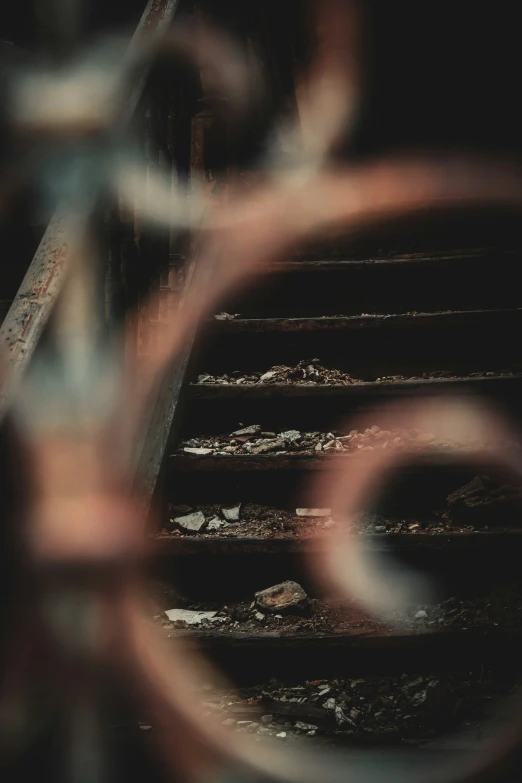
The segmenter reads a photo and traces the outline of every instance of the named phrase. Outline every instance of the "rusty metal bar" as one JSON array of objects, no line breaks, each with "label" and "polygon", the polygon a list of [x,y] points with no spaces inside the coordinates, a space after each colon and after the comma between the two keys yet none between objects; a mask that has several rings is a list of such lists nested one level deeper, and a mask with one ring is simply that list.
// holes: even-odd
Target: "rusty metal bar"
[{"label": "rusty metal bar", "polygon": [[[69,244],[66,232],[64,215],[59,207],[50,222],[11,306],[0,329],[0,338],[7,347],[7,363],[9,367],[9,381],[2,379],[0,386],[0,421],[5,413],[11,392],[29,364],[52,311],[66,275]],[[132,56],[144,36],[161,32],[169,25],[180,0],[149,0],[128,48],[127,56]],[[122,129],[131,118],[136,108],[145,83],[146,71],[144,71],[132,92],[117,123],[116,131]]]}]

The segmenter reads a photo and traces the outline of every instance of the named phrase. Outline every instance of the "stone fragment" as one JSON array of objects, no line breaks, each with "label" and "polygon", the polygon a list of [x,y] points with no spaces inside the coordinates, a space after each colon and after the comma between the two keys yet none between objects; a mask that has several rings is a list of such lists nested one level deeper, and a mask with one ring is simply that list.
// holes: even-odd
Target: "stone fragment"
[{"label": "stone fragment", "polygon": [[255,615],[255,619],[260,622],[262,622],[265,618],[265,614],[264,614],[260,612],[256,612]]},{"label": "stone fragment", "polygon": [[330,517],[332,512],[331,513],[331,509],[309,508],[296,508],[296,515],[299,517]]},{"label": "stone fragment", "polygon": [[225,526],[225,522],[224,522],[217,517],[214,517],[214,518],[210,520],[207,526],[207,531],[216,531],[221,529]]},{"label": "stone fragment", "polygon": [[414,616],[415,619],[427,619],[428,617],[428,615],[426,611],[424,610],[418,610]]},{"label": "stone fragment", "polygon": [[427,696],[427,692],[428,691],[424,690],[417,693],[412,697],[411,704],[416,707],[420,706],[426,702]]},{"label": "stone fragment", "polygon": [[256,604],[259,609],[266,612],[274,613],[301,611],[309,606],[309,598],[303,589],[298,583],[291,581],[287,581],[256,593],[255,598]]},{"label": "stone fragment", "polygon": [[308,731],[313,731],[317,730],[318,726],[310,724],[302,722],[303,721],[297,721],[295,724],[295,728],[299,729],[301,731],[310,732]]},{"label": "stone fragment", "polygon": [[218,314],[214,315],[214,319],[221,321],[227,321],[234,320],[239,317],[240,314],[231,314],[223,312],[223,313]]},{"label": "stone fragment", "polygon": [[261,432],[261,425],[250,425],[239,430],[231,433],[232,436],[253,436]]},{"label": "stone fragment", "polygon": [[175,622],[185,622],[188,626],[198,625],[205,621],[212,622],[221,622],[223,618],[217,616],[217,611],[198,611],[179,609],[172,609],[165,612],[165,613],[170,621]]},{"label": "stone fragment", "polygon": [[334,709],[334,713],[336,722],[340,727],[345,724],[349,724],[353,725],[353,721],[349,718],[346,715],[340,706],[336,705]]},{"label": "stone fragment", "polygon": [[260,377],[260,381],[263,382],[269,381],[277,375],[276,371],[269,371],[265,373]]},{"label": "stone fragment", "polygon": [[197,379],[197,383],[200,384],[206,383],[207,381],[211,380],[211,376],[210,375],[202,374],[203,375],[199,375]]},{"label": "stone fragment", "polygon": [[322,704],[323,708],[327,710],[334,710],[336,706],[336,699],[332,697],[328,699],[326,699],[328,700]]},{"label": "stone fragment", "polygon": [[284,441],[291,443],[295,443],[303,437],[300,432],[296,430],[290,430],[284,432],[280,434],[280,438]]},{"label": "stone fragment", "polygon": [[287,732],[281,732],[277,734],[276,733],[276,737],[279,739],[284,740],[287,738]]},{"label": "stone fragment", "polygon": [[197,447],[185,447],[183,452],[190,454],[198,456],[207,456],[213,454],[213,449],[209,448]]},{"label": "stone fragment", "polygon": [[252,454],[259,454],[268,453],[272,451],[276,451],[280,449],[284,446],[284,442],[277,438],[273,439],[266,439],[262,440],[255,445],[250,450]]},{"label": "stone fragment", "polygon": [[266,726],[270,725],[273,722],[274,716],[270,714],[265,715],[261,716],[260,720],[263,725]]},{"label": "stone fragment", "polygon": [[206,520],[204,514],[200,511],[192,513],[185,516],[177,517],[174,520],[175,524],[182,530],[186,532],[195,533],[200,532],[205,525]]},{"label": "stone fragment", "polygon": [[226,521],[230,523],[234,522],[238,522],[240,518],[240,514],[241,504],[237,504],[239,505],[233,507],[227,508],[222,508],[222,513]]}]

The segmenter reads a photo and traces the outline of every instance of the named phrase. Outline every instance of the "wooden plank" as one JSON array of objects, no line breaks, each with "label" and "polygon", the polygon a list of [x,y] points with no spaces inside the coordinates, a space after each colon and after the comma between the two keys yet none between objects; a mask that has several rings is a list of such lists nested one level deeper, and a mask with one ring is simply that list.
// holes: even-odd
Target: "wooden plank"
[{"label": "wooden plank", "polygon": [[[71,237],[67,236],[66,209],[60,206],[48,226],[16,296],[0,329],[0,336],[7,348],[7,361],[9,369],[8,381],[3,380],[0,389],[0,420],[5,413],[9,398],[27,368],[53,309],[67,272]],[[149,0],[128,48],[127,57],[132,58],[144,35],[159,34],[170,22],[180,0]],[[125,127],[134,112],[146,78],[146,69],[144,69],[111,133],[115,136]],[[89,208],[94,206],[95,196]]]},{"label": "wooden plank", "polygon": [[215,665],[238,682],[261,682],[271,677],[291,678],[297,680],[336,676],[380,675],[409,672],[454,671],[471,665],[501,663],[506,667],[517,666],[522,652],[522,633],[518,631],[473,629],[465,631],[447,631],[407,635],[399,633],[356,635],[295,635],[231,633],[215,631],[163,631],[166,638],[174,644],[181,641],[199,650],[211,659]]},{"label": "wooden plank", "polygon": [[[346,451],[329,454],[310,454],[288,453],[281,455],[206,456],[202,457],[188,454],[175,454],[170,457],[170,469],[182,472],[191,471],[225,472],[280,471],[296,471],[323,470],[336,462],[340,467],[345,460],[351,459],[359,453]],[[404,459],[404,470],[412,472],[442,466],[451,469],[460,464],[465,464],[467,451],[463,449],[451,451],[430,452],[422,451],[400,452]],[[480,472],[480,465],[474,462],[474,470]],[[494,461],[496,452],[492,449],[489,453]],[[487,457],[484,456],[484,465]]]},{"label": "wooden plank", "polygon": [[340,268],[348,271],[362,267],[389,265],[407,266],[412,265],[434,265],[446,262],[454,262],[458,264],[468,263],[475,264],[477,261],[495,263],[501,260],[515,260],[519,257],[520,253],[514,250],[474,249],[452,253],[444,252],[426,254],[400,254],[380,257],[360,258],[348,258],[344,257],[319,259],[311,258],[276,260],[263,265],[265,269],[276,272],[289,271],[299,273],[307,273],[336,271]]},{"label": "wooden plank", "polygon": [[422,328],[432,327],[443,328],[453,328],[462,326],[493,327],[518,328],[522,323],[522,308],[507,309],[455,311],[409,314],[379,314],[342,317],[245,319],[223,320],[213,319],[212,326],[215,332],[222,335],[231,335],[249,333],[265,333],[282,332],[286,333],[321,332],[338,332],[375,329]]},{"label": "wooden plank", "polygon": [[435,392],[452,391],[459,393],[463,391],[488,393],[492,394],[517,393],[522,382],[522,374],[513,373],[512,375],[498,375],[474,377],[469,376],[445,378],[415,379],[408,379],[386,382],[369,382],[359,381],[354,383],[338,385],[289,383],[285,384],[188,384],[187,397],[192,400],[222,400],[278,398],[345,398],[349,399],[368,396],[398,396],[431,391]]},{"label": "wooden plank", "polygon": [[[373,534],[360,537],[360,546],[366,551],[375,553],[392,552],[396,555],[422,553],[428,550],[430,554],[459,553],[469,555],[504,551],[508,554],[512,554],[514,548],[519,550],[522,545],[522,527],[520,530],[502,531],[479,531],[468,533],[457,532],[444,534],[412,533]],[[249,536],[223,537],[204,535],[197,536],[159,536],[151,537],[152,551],[154,556],[162,558],[169,557],[196,557],[210,555],[217,557],[254,554],[273,555],[289,555],[324,551],[325,545],[321,536],[286,537],[266,538]]]}]

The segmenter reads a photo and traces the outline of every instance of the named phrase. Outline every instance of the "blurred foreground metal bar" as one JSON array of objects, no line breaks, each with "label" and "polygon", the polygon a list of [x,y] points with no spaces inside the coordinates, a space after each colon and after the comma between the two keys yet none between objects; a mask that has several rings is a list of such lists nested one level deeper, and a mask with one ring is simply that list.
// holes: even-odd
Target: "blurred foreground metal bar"
[{"label": "blurred foreground metal bar", "polygon": [[[0,421],[8,406],[10,394],[29,364],[51,314],[65,278],[68,266],[68,253],[69,245],[65,228],[66,223],[63,211],[58,209],[49,224],[12,304],[0,329],[0,343],[3,338],[7,347],[7,358],[10,368],[8,384],[3,379],[0,388]],[[178,0],[149,0],[128,48],[128,56],[132,55],[144,36],[162,32],[169,26],[178,5]],[[146,69],[134,88],[118,121],[116,131],[122,130],[132,117],[145,84]]]}]

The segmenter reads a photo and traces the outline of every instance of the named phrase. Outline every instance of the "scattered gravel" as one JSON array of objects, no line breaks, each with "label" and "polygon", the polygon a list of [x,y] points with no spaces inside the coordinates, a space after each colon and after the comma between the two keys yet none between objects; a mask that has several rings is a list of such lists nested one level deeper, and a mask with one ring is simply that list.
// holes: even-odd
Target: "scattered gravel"
[{"label": "scattered gravel", "polygon": [[[438,604],[413,605],[404,613],[394,613],[385,618],[378,619],[370,615],[357,604],[347,601],[330,602],[314,599],[303,602],[298,613],[284,616],[260,611],[253,595],[252,601],[223,605],[192,602],[179,596],[175,599],[179,607],[194,612],[216,612],[212,623],[219,622],[219,633],[247,632],[256,633],[260,631],[275,632],[281,635],[338,634],[386,634],[396,630],[405,633],[433,632],[437,630],[458,630],[508,628],[512,631],[522,630],[522,591],[519,585],[506,584],[496,588],[486,596],[469,599],[450,598]],[[188,628],[188,624],[181,621],[172,624],[165,615],[165,610],[158,610],[154,616],[155,620],[167,629]],[[161,607],[161,600],[155,606]],[[263,618],[255,617],[263,613]]]},{"label": "scattered gravel", "polygon": [[[197,384],[235,385],[239,384],[252,385],[298,384],[311,385],[350,385],[355,383],[372,382],[392,383],[405,380],[452,379],[459,377],[454,371],[446,370],[440,370],[424,373],[418,376],[390,375],[374,378],[354,378],[348,373],[336,368],[328,368],[321,364],[318,358],[302,360],[294,366],[282,365],[276,365],[264,370],[253,372],[234,371],[230,374],[214,375],[207,373],[201,373],[197,378]],[[509,371],[480,371],[468,373],[466,377],[472,378],[501,376],[506,377],[519,372],[522,368],[515,368]]]},{"label": "scattered gravel", "polygon": [[[252,424],[233,433],[190,438],[180,443],[176,451],[181,454],[207,456],[255,455],[296,453],[303,454],[368,451],[377,448],[415,452],[426,450],[449,451],[486,447],[487,443],[471,438],[464,443],[455,441],[437,439],[434,434],[416,429],[402,429],[396,428],[385,430],[375,425],[363,431],[353,430],[348,433],[339,431],[319,432],[300,432],[296,430],[284,430],[280,432],[263,432],[259,424]],[[507,447],[518,445],[514,441],[503,444]]]},{"label": "scattered gravel", "polygon": [[476,722],[486,720],[492,716],[496,701],[513,693],[517,688],[513,674],[482,669],[478,671],[465,671],[447,674],[435,672],[419,676],[408,674],[392,677],[349,678],[307,681],[290,685],[273,679],[261,686],[226,690],[203,687],[199,694],[206,715],[214,717],[235,732],[253,734],[259,737],[278,737],[282,734],[290,741],[308,741],[312,737],[355,744],[426,741],[458,729]]}]

